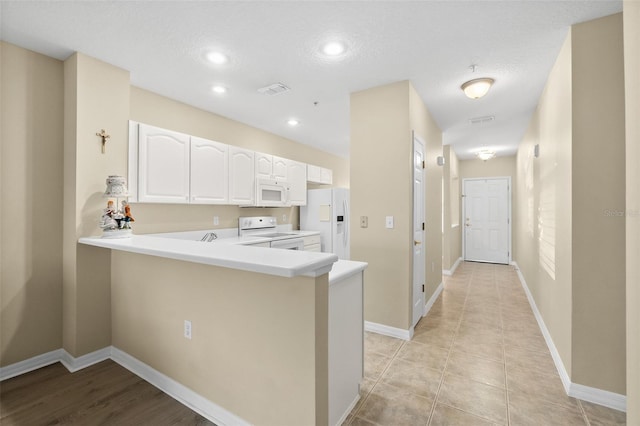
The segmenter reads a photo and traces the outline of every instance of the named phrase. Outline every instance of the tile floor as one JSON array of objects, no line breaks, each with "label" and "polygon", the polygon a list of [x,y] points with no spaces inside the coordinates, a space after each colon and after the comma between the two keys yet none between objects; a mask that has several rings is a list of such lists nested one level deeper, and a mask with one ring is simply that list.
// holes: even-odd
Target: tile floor
[{"label": "tile floor", "polygon": [[515,270],[512,266],[464,262],[460,265],[453,276],[444,278],[444,290],[428,314],[416,326],[414,338],[409,342],[372,333],[365,333],[365,377],[361,386],[361,399],[346,420],[345,425],[561,425],[624,425],[627,419],[624,413],[571,398],[567,396]]}]

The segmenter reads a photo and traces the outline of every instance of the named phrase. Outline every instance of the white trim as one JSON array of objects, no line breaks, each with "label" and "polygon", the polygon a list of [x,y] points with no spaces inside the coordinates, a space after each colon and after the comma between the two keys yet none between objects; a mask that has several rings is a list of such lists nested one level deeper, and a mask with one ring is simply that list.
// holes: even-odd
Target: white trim
[{"label": "white trim", "polygon": [[114,361],[138,376],[142,378],[192,410],[218,425],[251,425],[241,418],[210,401],[204,397],[183,385],[115,347],[111,347],[111,357]]},{"label": "white trim", "polygon": [[570,377],[562,361],[559,353],[539,311],[532,295],[517,263],[513,261],[510,263],[515,267],[522,286],[524,290],[544,338],[551,354],[565,390],[568,396],[621,411],[626,412],[626,396],[619,394],[571,382]]},{"label": "white trim", "polygon": [[462,261],[462,257],[459,257],[454,263],[450,270],[443,270],[443,275],[452,276],[459,265]]},{"label": "white trim", "polygon": [[339,426],[343,424],[353,409],[361,398],[359,394],[359,392],[349,406],[345,411],[342,416],[335,425],[335,426]]},{"label": "white trim", "polygon": [[[182,404],[218,425],[223,426],[227,425],[242,426],[251,424],[241,418],[208,400],[190,389],[113,346],[109,346],[94,352],[76,358],[72,356],[64,349],[60,349],[36,356],[23,361],[0,368],[0,381],[8,379],[55,363],[60,362],[72,373],[107,359],[111,359],[159,389]],[[345,418],[349,414],[350,410],[345,413]],[[353,407],[357,403],[357,399],[353,403]]]},{"label": "white trim", "polygon": [[59,361],[72,373],[111,358],[111,346],[80,356],[76,358],[69,354],[66,350],[62,349]]},{"label": "white trim", "polygon": [[441,293],[442,293],[443,289],[443,283],[441,282],[438,286],[433,294],[427,302],[425,303],[423,317],[426,316]]},{"label": "white trim", "polygon": [[55,363],[60,361],[62,349],[58,349],[12,364],[8,365],[4,367],[0,367],[0,382],[29,372]]},{"label": "white trim", "polygon": [[412,338],[414,331],[413,327],[408,330],[397,328],[373,322],[365,321],[365,331],[371,332],[405,340],[409,341]]},{"label": "white trim", "polygon": [[620,411],[626,412],[627,400],[626,396],[608,391],[573,383],[571,383],[570,389],[568,395],[572,397]]}]

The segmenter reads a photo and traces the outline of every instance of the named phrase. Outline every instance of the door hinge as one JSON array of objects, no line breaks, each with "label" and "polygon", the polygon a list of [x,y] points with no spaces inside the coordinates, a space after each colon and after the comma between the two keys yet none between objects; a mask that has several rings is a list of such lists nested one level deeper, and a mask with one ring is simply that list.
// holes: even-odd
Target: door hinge
[{"label": "door hinge", "polygon": [[425,228],[425,224],[423,221],[422,225],[422,229],[424,232]]},{"label": "door hinge", "polygon": [[423,283],[422,288],[422,292],[424,293],[425,292],[425,288]]},{"label": "door hinge", "polygon": [[425,162],[423,159],[422,164],[422,168],[425,169]]}]

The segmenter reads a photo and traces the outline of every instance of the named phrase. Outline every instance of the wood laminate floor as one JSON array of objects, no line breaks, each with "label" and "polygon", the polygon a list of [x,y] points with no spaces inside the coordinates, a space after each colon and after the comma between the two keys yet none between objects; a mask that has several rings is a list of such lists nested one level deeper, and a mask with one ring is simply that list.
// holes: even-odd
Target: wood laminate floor
[{"label": "wood laminate floor", "polygon": [[71,374],[60,362],[0,383],[0,426],[62,425],[213,425],[209,421],[111,360],[107,360]]}]

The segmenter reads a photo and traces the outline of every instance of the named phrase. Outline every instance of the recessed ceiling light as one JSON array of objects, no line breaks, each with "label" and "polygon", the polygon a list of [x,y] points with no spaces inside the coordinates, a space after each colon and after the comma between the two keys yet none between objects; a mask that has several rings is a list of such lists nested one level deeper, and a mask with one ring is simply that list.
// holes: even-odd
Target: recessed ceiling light
[{"label": "recessed ceiling light", "polygon": [[227,92],[227,88],[223,86],[219,85],[216,85],[212,87],[212,91],[218,94],[223,94]]},{"label": "recessed ceiling light", "polygon": [[214,63],[212,64],[220,65],[224,64],[228,62],[228,57],[224,54],[220,52],[214,51],[210,51],[206,56],[209,62]]},{"label": "recessed ceiling light", "polygon": [[342,54],[346,51],[346,47],[343,43],[336,41],[332,41],[334,42],[329,42],[323,45],[321,50],[325,55],[330,56],[338,56]]},{"label": "recessed ceiling light", "polygon": [[292,118],[287,121],[287,123],[288,125],[293,127],[299,125],[299,121],[296,119]]}]

